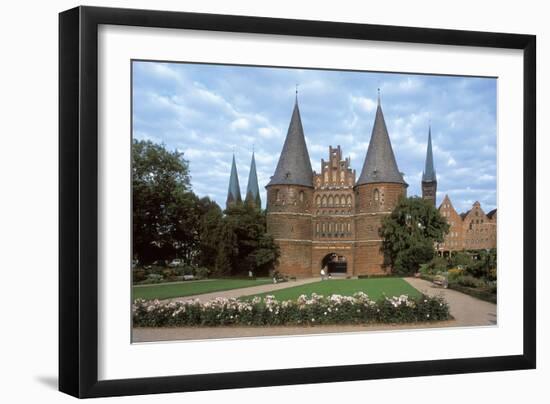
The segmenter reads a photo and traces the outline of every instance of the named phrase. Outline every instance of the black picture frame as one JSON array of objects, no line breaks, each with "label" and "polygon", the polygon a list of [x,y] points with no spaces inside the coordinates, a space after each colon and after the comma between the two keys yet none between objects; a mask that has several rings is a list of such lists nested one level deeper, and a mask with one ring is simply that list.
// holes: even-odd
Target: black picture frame
[{"label": "black picture frame", "polygon": [[[536,73],[536,36],[530,35],[465,31],[287,19],[93,7],[78,7],[59,14],[59,284],[59,390],[80,398],[206,390],[314,383],[525,369],[534,369],[536,365]],[[299,36],[413,43],[518,49],[523,51],[524,69],[523,86],[523,184],[523,252],[523,351],[521,355],[324,367],[304,368],[98,381],[98,375],[98,122],[98,28],[100,24]]]}]

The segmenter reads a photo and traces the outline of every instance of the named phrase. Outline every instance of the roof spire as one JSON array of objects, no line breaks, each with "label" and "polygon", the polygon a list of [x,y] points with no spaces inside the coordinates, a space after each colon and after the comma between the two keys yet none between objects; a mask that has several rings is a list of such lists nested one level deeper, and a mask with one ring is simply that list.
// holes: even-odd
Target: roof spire
[{"label": "roof spire", "polygon": [[396,161],[380,104],[380,98],[378,98],[378,104],[371,136],[365,159],[361,173],[356,185],[372,183],[399,183],[408,186],[398,168]]},{"label": "roof spire", "polygon": [[226,203],[226,207],[228,208],[231,206],[241,202],[241,198],[240,189],[237,171],[235,159],[235,155],[233,152],[232,164],[228,192]]},{"label": "roof spire", "polygon": [[308,152],[301,120],[299,108],[296,101],[293,111],[285,141],[279,159],[275,172],[267,186],[276,185],[300,185],[309,187],[313,187],[313,177],[311,164]]},{"label": "roof spire", "polygon": [[296,83],[295,96],[295,102],[297,105],[298,99],[298,83]]},{"label": "roof spire", "polygon": [[255,159],[254,152],[253,150],[249,174],[245,202],[250,205],[257,207],[258,209],[261,208],[261,200],[259,190]]},{"label": "roof spire", "polygon": [[379,107],[381,103],[380,100],[380,88],[377,89],[378,93],[377,100],[377,104]]},{"label": "roof spire", "polygon": [[426,157],[425,164],[425,168],[423,172],[422,181],[425,182],[432,182],[437,181],[436,177],[436,173],[434,167],[432,147],[431,132],[431,122],[430,120],[428,139]]}]

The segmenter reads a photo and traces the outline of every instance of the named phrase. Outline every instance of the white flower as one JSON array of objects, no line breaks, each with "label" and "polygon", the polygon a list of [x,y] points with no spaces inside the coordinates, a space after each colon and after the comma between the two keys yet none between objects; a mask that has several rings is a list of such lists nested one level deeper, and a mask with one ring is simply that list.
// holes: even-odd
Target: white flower
[{"label": "white flower", "polygon": [[310,320],[313,322],[315,322],[315,319],[313,318]]},{"label": "white flower", "polygon": [[430,316],[430,314],[425,315],[427,316],[428,319]]}]

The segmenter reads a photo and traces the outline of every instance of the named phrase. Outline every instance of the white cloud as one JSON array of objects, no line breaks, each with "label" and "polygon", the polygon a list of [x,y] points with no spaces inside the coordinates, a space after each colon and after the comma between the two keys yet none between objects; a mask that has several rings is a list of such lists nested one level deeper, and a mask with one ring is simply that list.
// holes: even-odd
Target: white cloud
[{"label": "white cloud", "polygon": [[363,97],[356,97],[352,96],[352,103],[356,105],[361,109],[367,112],[371,112],[375,110],[377,106],[377,102],[374,100],[369,98]]},{"label": "white cloud", "polygon": [[250,126],[250,122],[245,118],[238,118],[232,122],[230,126],[233,131],[241,130],[245,130],[249,128]]}]

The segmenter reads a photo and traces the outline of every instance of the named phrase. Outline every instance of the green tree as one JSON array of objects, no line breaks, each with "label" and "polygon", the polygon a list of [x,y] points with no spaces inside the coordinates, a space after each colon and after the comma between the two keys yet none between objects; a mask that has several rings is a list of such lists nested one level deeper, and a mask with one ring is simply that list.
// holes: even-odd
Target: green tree
[{"label": "green tree", "polygon": [[443,241],[445,235],[448,231],[449,226],[439,212],[430,202],[418,197],[401,198],[392,213],[383,219],[379,234],[383,240],[381,248],[385,259],[385,265],[391,267],[395,273],[408,274],[417,271],[421,264],[428,262],[434,255],[434,243]]},{"label": "green tree", "polygon": [[271,236],[267,234],[265,213],[247,204],[240,204],[231,207],[225,211],[224,224],[221,235],[218,240],[217,271],[222,271],[221,263],[230,267],[229,272],[234,275],[244,275],[251,271],[257,275],[266,274],[273,267],[279,256],[279,250]]},{"label": "green tree", "polygon": [[170,152],[162,145],[155,144],[149,141],[142,141],[134,140],[132,147],[132,173],[133,233],[134,255],[142,263],[149,263],[156,260],[164,260],[179,256],[190,259],[196,246],[198,217],[195,209],[196,197],[190,190],[190,181],[188,163],[178,151]]},{"label": "green tree", "polygon": [[197,258],[197,265],[210,269],[215,274],[217,267],[216,263],[220,246],[225,236],[223,230],[223,213],[218,204],[208,198],[202,198],[199,202],[200,219],[199,246],[199,250]]}]

